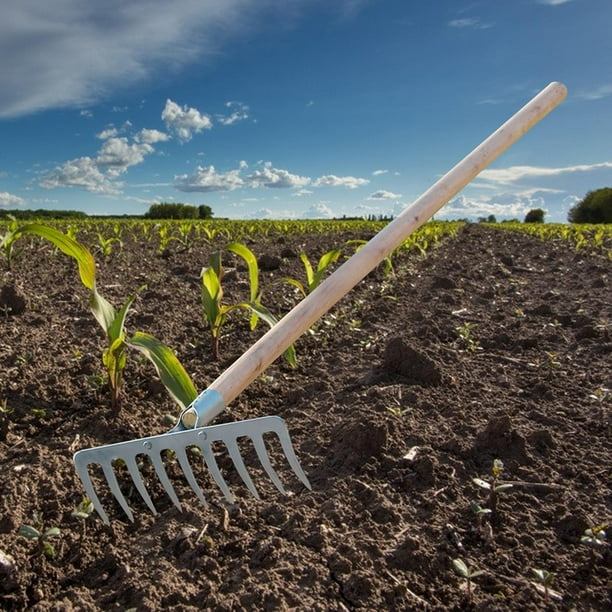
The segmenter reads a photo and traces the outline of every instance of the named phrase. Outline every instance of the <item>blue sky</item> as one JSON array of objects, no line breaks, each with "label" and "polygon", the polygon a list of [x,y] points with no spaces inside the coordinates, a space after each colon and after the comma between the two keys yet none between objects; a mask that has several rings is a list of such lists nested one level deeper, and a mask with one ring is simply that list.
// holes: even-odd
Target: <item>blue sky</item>
[{"label": "blue sky", "polygon": [[53,208],[82,210],[90,214],[143,214],[153,202],[170,201],[210,205],[218,218],[299,218],[398,213],[552,80],[566,84],[569,98],[442,209],[437,218],[481,217],[522,218],[530,208],[545,208],[547,221],[566,222],[568,208],[590,190],[612,185],[612,36],[612,1],[606,0],[225,0],[90,0],[3,0],[0,30],[0,208]]}]

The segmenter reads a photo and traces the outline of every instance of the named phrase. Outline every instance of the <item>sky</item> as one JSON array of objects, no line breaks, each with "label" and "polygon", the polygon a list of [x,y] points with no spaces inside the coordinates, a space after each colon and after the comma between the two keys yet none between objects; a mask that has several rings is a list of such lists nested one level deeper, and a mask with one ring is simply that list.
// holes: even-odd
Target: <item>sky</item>
[{"label": "sky", "polygon": [[71,209],[94,215],[144,214],[154,202],[175,202],[212,207],[214,217],[291,219],[398,214],[550,82],[559,80],[568,87],[568,98],[445,206],[435,218],[523,218],[529,209],[544,208],[547,222],[566,222],[568,209],[592,190],[612,185],[612,0],[591,0],[143,0],[2,0],[0,39],[0,209]]}]

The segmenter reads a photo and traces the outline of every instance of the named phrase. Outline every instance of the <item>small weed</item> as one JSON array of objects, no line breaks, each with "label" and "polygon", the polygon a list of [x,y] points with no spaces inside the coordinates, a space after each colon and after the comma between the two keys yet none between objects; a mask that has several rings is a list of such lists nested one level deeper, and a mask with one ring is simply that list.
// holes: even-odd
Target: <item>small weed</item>
[{"label": "small weed", "polygon": [[607,535],[605,530],[607,527],[607,523],[603,523],[599,525],[590,527],[585,530],[583,535],[580,540],[581,544],[590,548],[591,554],[590,561],[592,566],[594,565],[596,552],[605,548],[608,544]]},{"label": "small weed", "polygon": [[7,408],[7,400],[5,397],[0,403],[0,441],[6,441],[8,433],[9,419],[10,415],[14,412],[14,408]]},{"label": "small weed", "polygon": [[604,387],[600,387],[587,397],[597,405],[599,412],[601,425],[605,425],[607,421],[607,405],[610,401],[611,395],[610,390]]},{"label": "small weed", "polygon": [[37,526],[27,525],[22,525],[18,531],[18,535],[34,541],[37,543],[39,551],[47,557],[52,558],[55,556],[56,552],[54,547],[49,540],[60,535],[60,529],[57,527],[45,528],[42,523],[39,517],[35,515],[33,518]]},{"label": "small weed", "polygon": [[482,348],[474,336],[473,331],[476,327],[476,323],[467,322],[461,326],[456,328],[458,338],[466,350],[473,353],[483,349]]},{"label": "small weed", "polygon": [[473,589],[472,580],[476,577],[483,574],[484,570],[479,570],[471,569],[461,558],[457,558],[452,561],[455,571],[458,575],[466,580],[466,588],[467,598],[470,604],[473,600]]},{"label": "small weed", "polygon": [[496,514],[497,508],[498,494],[513,487],[513,485],[509,483],[500,483],[499,478],[503,470],[503,463],[500,459],[495,459],[491,470],[492,476],[491,482],[478,478],[473,478],[472,481],[478,486],[488,491],[489,491],[488,506],[490,509],[492,514]]},{"label": "small weed", "polygon": [[543,590],[544,602],[547,605],[550,599],[550,587],[554,579],[555,574],[546,570],[542,569],[538,569],[532,568],[532,572],[536,579],[537,584],[541,586]]}]

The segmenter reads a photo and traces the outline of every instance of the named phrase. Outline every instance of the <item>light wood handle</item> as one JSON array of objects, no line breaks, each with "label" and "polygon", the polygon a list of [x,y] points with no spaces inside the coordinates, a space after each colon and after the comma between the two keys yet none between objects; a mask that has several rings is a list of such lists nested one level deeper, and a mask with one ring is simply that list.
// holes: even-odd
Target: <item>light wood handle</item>
[{"label": "light wood handle", "polygon": [[[415,201],[324,281],[320,286],[297,305],[210,385],[209,389],[219,393],[227,405],[255,379],[299,337],[410,235],[432,216],[486,167],[559,104],[568,95],[564,84],[552,82]],[[211,419],[224,409],[220,406],[216,414],[208,415]]]}]

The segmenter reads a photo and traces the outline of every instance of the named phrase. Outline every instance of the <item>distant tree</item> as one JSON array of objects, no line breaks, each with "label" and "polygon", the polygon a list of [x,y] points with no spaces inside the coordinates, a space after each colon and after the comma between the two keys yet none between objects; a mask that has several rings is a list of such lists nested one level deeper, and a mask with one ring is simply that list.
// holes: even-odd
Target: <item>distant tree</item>
[{"label": "distant tree", "polygon": [[194,219],[198,218],[198,209],[194,206],[181,203],[158,203],[150,206],[149,211],[143,216],[150,219]]},{"label": "distant tree", "polygon": [[524,219],[524,223],[543,223],[544,221],[545,212],[542,208],[533,209],[529,210]]},{"label": "distant tree", "polygon": [[198,207],[198,218],[201,219],[211,219],[213,216],[213,212],[211,207],[207,205],[201,205],[199,206]]},{"label": "distant tree", "polygon": [[570,210],[568,214],[568,221],[571,223],[612,223],[612,187],[605,187],[593,191],[589,191],[582,200],[576,203]]},{"label": "distant tree", "polygon": [[478,220],[479,223],[497,223],[497,221],[495,215],[491,214],[486,217],[479,217]]}]

